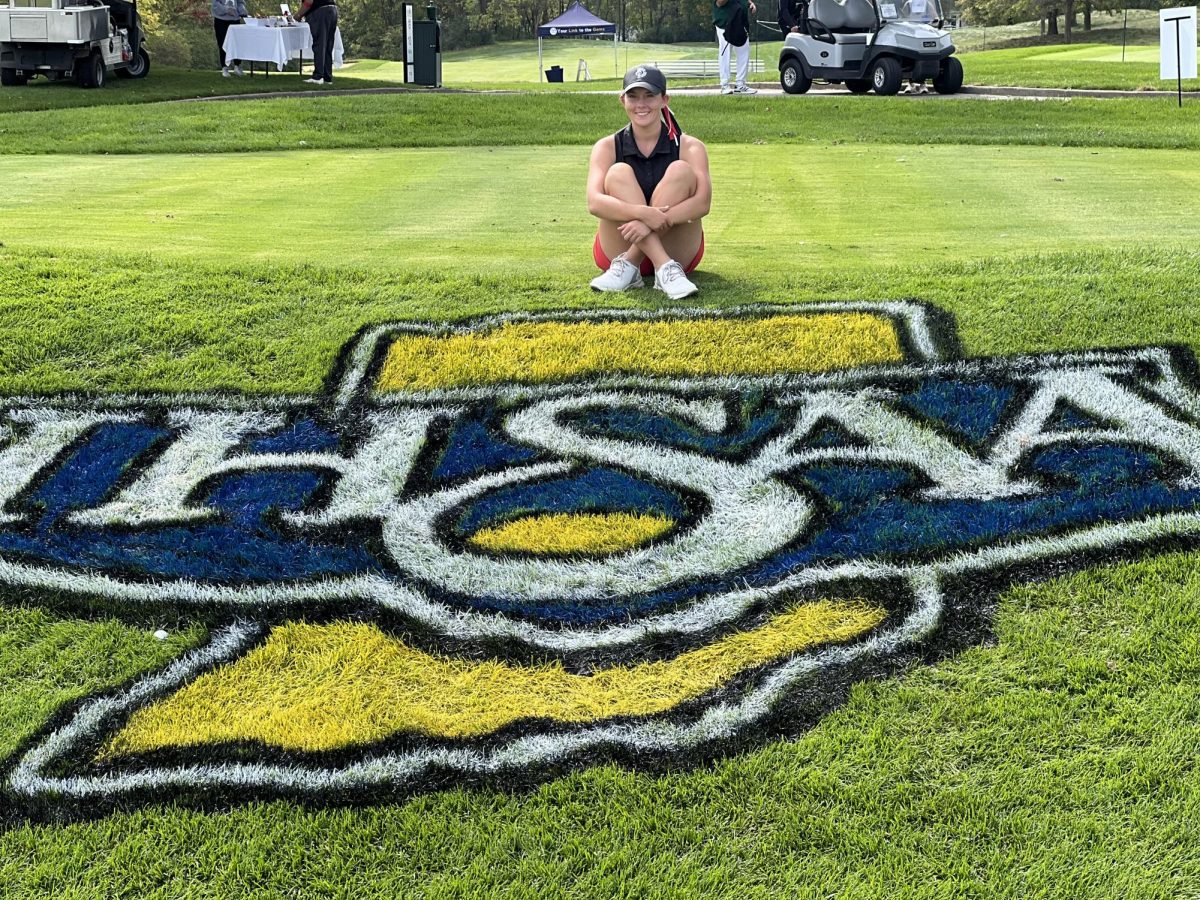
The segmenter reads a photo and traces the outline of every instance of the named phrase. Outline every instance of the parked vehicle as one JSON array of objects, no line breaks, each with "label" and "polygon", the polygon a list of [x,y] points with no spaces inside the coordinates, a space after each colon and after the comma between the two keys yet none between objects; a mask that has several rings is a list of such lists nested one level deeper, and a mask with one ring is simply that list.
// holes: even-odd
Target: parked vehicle
[{"label": "parked vehicle", "polygon": [[814,80],[845,84],[852,93],[896,94],[905,82],[922,83],[928,78],[940,94],[956,93],[964,82],[961,62],[952,55],[955,51],[950,34],[943,29],[944,22],[938,0],[903,0],[899,3],[873,0],[810,0],[800,26],[801,32],[786,35],[779,63],[781,84],[788,93],[806,93]]},{"label": "parked vehicle", "polygon": [[52,0],[49,7],[17,5],[16,0],[8,0],[8,6],[0,6],[0,82],[5,86],[22,86],[38,74],[55,80],[70,76],[82,87],[97,88],[105,84],[109,71],[123,78],[144,78],[150,70],[150,57],[144,46],[144,35],[135,0]]}]

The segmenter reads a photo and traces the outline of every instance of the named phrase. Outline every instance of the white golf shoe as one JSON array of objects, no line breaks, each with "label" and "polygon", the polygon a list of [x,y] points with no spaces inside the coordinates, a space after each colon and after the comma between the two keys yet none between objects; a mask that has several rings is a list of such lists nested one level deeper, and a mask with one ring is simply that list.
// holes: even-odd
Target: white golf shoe
[{"label": "white golf shoe", "polygon": [[739,94],[755,94],[759,91],[756,89],[744,84],[740,84],[735,87],[733,92]]},{"label": "white golf shoe", "polygon": [[590,285],[593,290],[604,292],[620,292],[635,288],[640,288],[645,285],[640,273],[639,266],[629,262],[625,259],[624,254],[619,254],[612,261],[606,272],[591,281]]},{"label": "white golf shoe", "polygon": [[687,278],[681,265],[673,260],[669,260],[655,272],[655,287],[665,293],[670,300],[679,300],[698,293],[698,287]]}]

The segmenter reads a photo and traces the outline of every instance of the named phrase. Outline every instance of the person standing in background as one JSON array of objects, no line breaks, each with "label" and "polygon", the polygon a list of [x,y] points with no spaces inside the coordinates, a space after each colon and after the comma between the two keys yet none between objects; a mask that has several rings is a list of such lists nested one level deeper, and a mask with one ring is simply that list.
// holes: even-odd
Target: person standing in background
[{"label": "person standing in background", "polygon": [[[230,77],[231,73],[224,49],[224,45],[228,29],[231,25],[241,23],[248,14],[247,8],[244,0],[212,0],[211,7],[214,23],[214,30],[220,56],[223,77]],[[239,76],[244,76],[240,60],[231,60],[234,67],[232,74]]]},{"label": "person standing in background", "polygon": [[781,32],[785,39],[788,33],[807,33],[806,21],[807,17],[807,0],[780,0],[778,23]]},{"label": "person standing in background", "polygon": [[[754,0],[713,0],[713,21],[716,31],[718,45],[721,94],[739,93],[744,95],[758,92],[746,84],[749,67],[750,44],[749,35],[749,15],[757,12]],[[737,53],[736,86],[730,86],[730,56],[733,51]]]},{"label": "person standing in background", "polygon": [[300,21],[306,21],[310,25],[313,47],[314,67],[313,76],[305,83],[322,84],[332,84],[333,52],[338,19],[336,0],[305,0],[296,19]]}]

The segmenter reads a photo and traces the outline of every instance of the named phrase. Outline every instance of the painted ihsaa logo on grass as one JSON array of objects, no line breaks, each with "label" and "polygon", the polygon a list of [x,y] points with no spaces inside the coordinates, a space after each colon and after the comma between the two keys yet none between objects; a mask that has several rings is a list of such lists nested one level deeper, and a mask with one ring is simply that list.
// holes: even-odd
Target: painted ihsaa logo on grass
[{"label": "painted ihsaa logo on grass", "polygon": [[0,426],[0,583],[24,596],[79,600],[142,624],[169,614],[215,622],[209,641],[159,671],[67,710],[7,763],[5,792],[32,811],[88,809],[163,797],[205,802],[282,794],[318,802],[367,802],[464,779],[521,780],[602,759],[671,766],[808,726],[863,675],[984,639],[989,598],[1008,580],[1192,537],[1200,530],[1200,405],[1185,353],[1158,348],[959,360],[950,324],[933,309],[913,303],[849,303],[711,313],[515,316],[450,326],[387,325],[365,332],[350,345],[322,398],[261,400],[232,396],[45,398],[5,401]]}]

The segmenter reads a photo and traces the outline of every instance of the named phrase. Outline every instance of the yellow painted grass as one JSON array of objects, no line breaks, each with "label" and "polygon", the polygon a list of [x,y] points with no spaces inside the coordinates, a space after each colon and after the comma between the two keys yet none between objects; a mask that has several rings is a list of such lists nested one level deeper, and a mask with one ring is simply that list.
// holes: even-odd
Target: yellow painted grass
[{"label": "yellow painted grass", "polygon": [[825,601],[797,606],[755,630],[737,634],[670,660],[615,667],[586,676],[567,673],[559,663],[529,667],[436,657],[410,647],[370,625],[349,623],[322,625],[291,623],[276,628],[265,643],[240,659],[203,676],[174,695],[136,713],[102,751],[102,758],[172,747],[248,740],[290,750],[318,751],[377,741],[401,731],[451,737],[482,735],[519,720],[536,717],[579,723],[615,716],[659,713],[723,684],[738,673],[822,643],[850,639],[883,621],[885,611],[858,601]]},{"label": "yellow painted grass", "polygon": [[576,553],[589,555],[615,552],[641,546],[669,530],[675,522],[671,519],[653,515],[634,515],[622,513],[587,514],[556,514],[526,515],[495,527],[481,529],[470,537],[468,544],[476,548],[493,552],[523,552],[533,554],[559,555]]},{"label": "yellow painted grass", "polygon": [[760,318],[693,319],[647,322],[550,322],[506,324],[488,331],[452,336],[405,335],[397,338],[390,348],[375,389],[381,392],[431,390],[504,383],[552,383],[591,375],[621,373],[660,376],[760,375],[819,371],[902,360],[902,350],[893,322],[883,316],[861,313],[782,314]]}]

